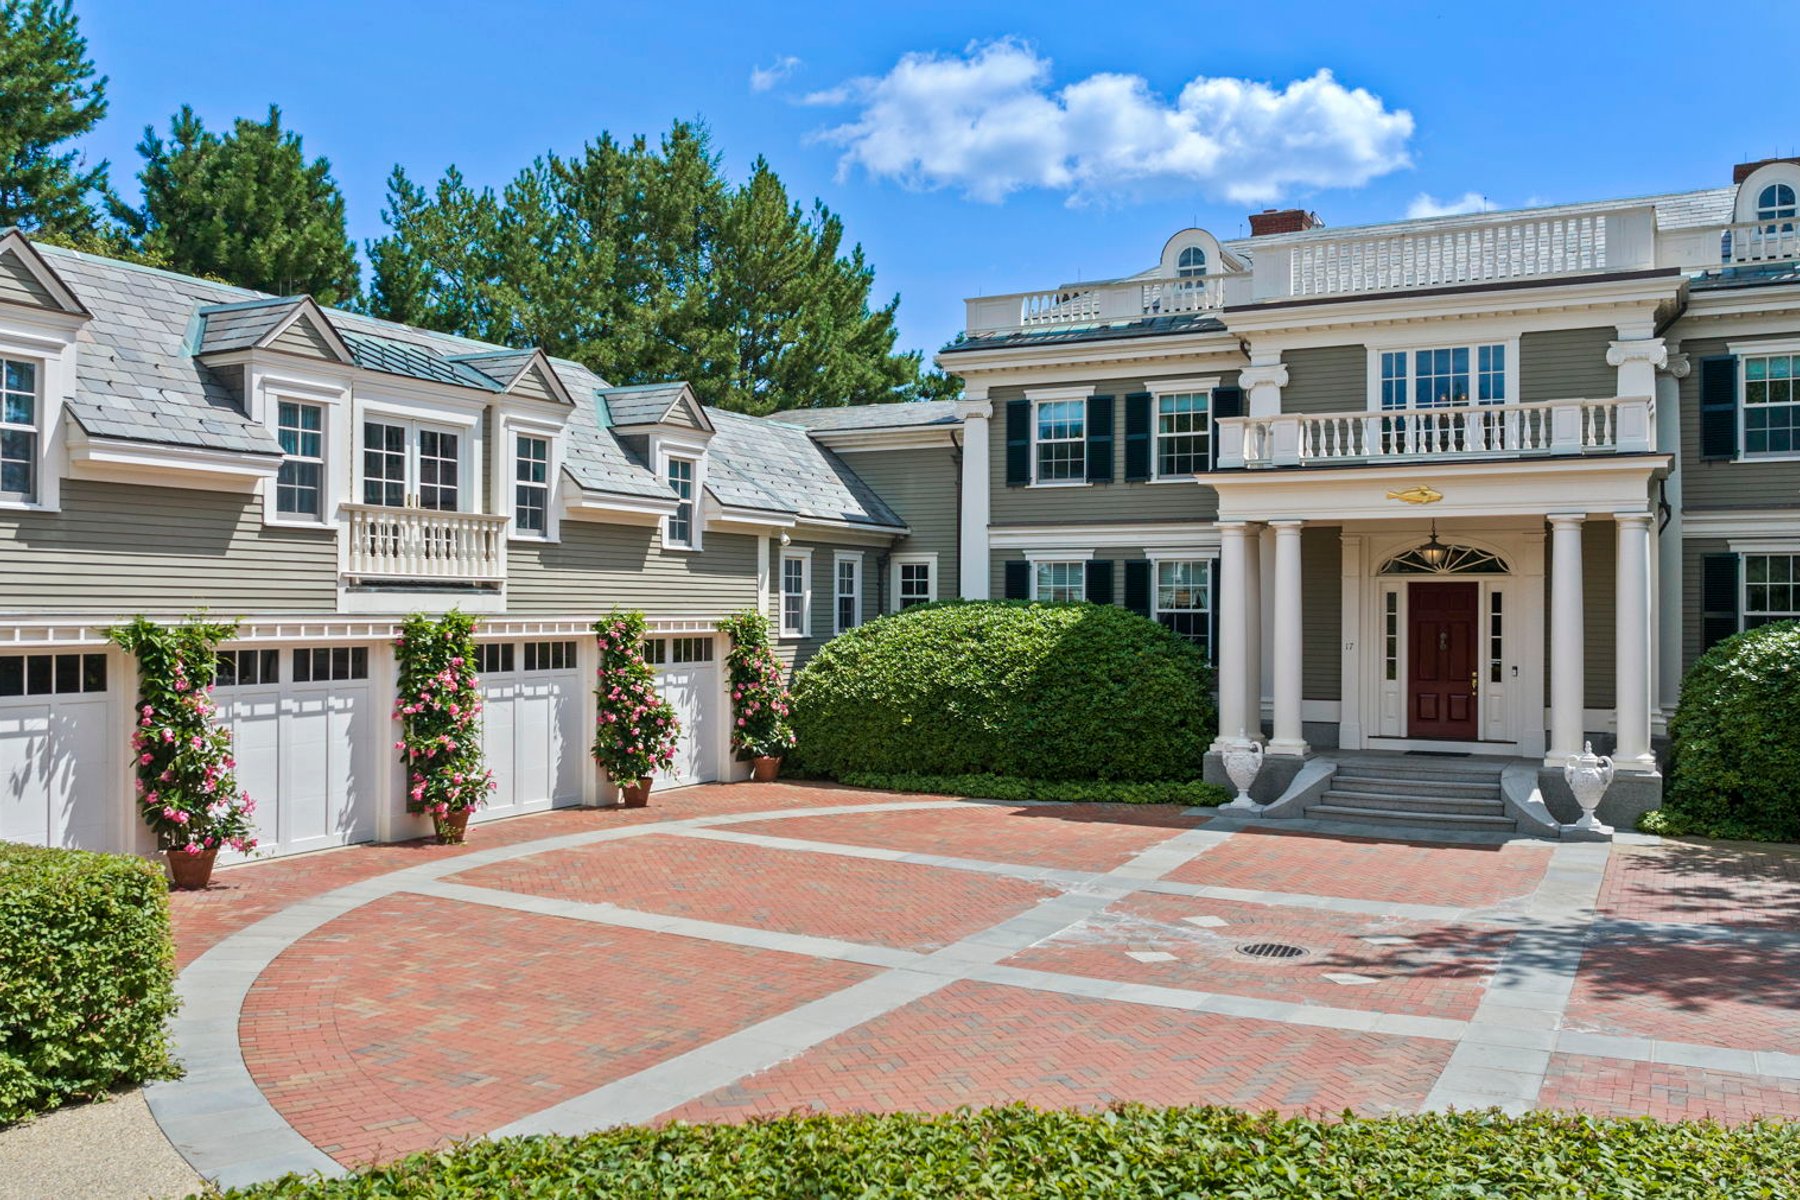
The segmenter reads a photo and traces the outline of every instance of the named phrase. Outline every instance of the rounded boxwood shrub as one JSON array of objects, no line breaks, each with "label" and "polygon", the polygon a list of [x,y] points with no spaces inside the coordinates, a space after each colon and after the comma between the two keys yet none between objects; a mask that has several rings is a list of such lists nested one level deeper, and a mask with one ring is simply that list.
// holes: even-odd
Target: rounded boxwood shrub
[{"label": "rounded boxwood shrub", "polygon": [[1800,840],[1800,622],[1780,622],[1735,635],[1714,646],[1695,663],[1683,680],[1680,703],[1670,726],[1672,758],[1664,809],[1647,826],[1659,832],[1770,840]]},{"label": "rounded boxwood shrub", "polygon": [[834,777],[867,772],[953,775],[989,773],[1049,780],[1087,779],[1144,781],[1198,778],[1215,725],[1210,669],[1194,647],[1153,621],[1111,605],[1012,602],[936,603],[878,619],[831,640],[800,672],[795,683],[793,722],[804,770]]},{"label": "rounded boxwood shrub", "polygon": [[164,1024],[176,1005],[166,880],[159,865],[138,858],[0,843],[0,1127],[71,1098],[93,1098],[117,1086],[171,1073]]}]

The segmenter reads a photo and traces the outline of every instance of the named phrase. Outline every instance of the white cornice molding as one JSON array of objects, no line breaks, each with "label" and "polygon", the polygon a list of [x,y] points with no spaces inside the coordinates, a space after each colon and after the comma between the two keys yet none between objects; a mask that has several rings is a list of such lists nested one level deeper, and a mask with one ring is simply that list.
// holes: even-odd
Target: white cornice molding
[{"label": "white cornice molding", "polygon": [[91,437],[83,433],[71,434],[67,449],[71,475],[77,478],[110,479],[213,490],[253,491],[261,481],[274,478],[279,472],[280,456]]},{"label": "white cornice molding", "polygon": [[945,447],[954,446],[957,424],[916,427],[896,427],[885,429],[839,430],[814,430],[809,432],[813,439],[835,451],[842,453],[913,448]]},{"label": "white cornice molding", "polygon": [[1169,550],[1194,547],[1217,548],[1221,539],[1213,522],[1192,522],[1166,525],[1124,524],[1012,527],[996,526],[989,529],[989,544],[995,550],[1055,550],[1077,546],[1095,549],[1118,549]]},{"label": "white cornice molding", "polygon": [[[1206,376],[1190,376],[1160,379],[1149,379],[1144,381],[1142,389],[1154,395],[1194,392],[1209,392],[1220,385],[1221,377],[1215,374]],[[1242,373],[1239,382],[1243,382]]]},{"label": "white cornice molding", "polygon": [[1046,387],[1030,387],[1026,389],[1025,399],[1035,402],[1052,402],[1065,400],[1084,399],[1090,397],[1095,393],[1096,384],[1064,385]]},{"label": "white cornice molding", "polygon": [[674,513],[678,505],[672,493],[666,498],[609,493],[583,489],[564,474],[569,485],[564,505],[564,515],[569,518],[595,520],[629,524],[654,524]]},{"label": "white cornice molding", "polygon": [[1608,365],[1617,368],[1630,363],[1646,362],[1659,369],[1667,365],[1669,356],[1666,344],[1662,338],[1647,338],[1645,339],[1615,340],[1610,342],[1605,358]]},{"label": "white cornice molding", "polygon": [[1796,489],[1796,508],[1728,511],[1683,511],[1680,534],[1684,538],[1716,538],[1789,536],[1800,538],[1800,489]]}]

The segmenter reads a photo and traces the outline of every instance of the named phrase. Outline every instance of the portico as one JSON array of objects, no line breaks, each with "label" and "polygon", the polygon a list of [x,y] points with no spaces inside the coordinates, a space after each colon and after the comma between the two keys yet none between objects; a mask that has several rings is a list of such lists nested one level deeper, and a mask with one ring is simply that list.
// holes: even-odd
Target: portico
[{"label": "portico", "polygon": [[[1220,495],[1219,673],[1220,719],[1216,750],[1244,735],[1262,740],[1272,761],[1304,759],[1316,751],[1307,736],[1345,750],[1436,750],[1532,759],[1557,769],[1589,739],[1612,750],[1621,773],[1656,774],[1651,742],[1655,675],[1654,484],[1668,466],[1664,456],[1638,454],[1576,460],[1221,472],[1209,479]],[[1322,537],[1337,540],[1336,578],[1321,578]],[[1258,570],[1263,547],[1273,549],[1273,570]],[[1258,666],[1270,663],[1266,690]]]}]

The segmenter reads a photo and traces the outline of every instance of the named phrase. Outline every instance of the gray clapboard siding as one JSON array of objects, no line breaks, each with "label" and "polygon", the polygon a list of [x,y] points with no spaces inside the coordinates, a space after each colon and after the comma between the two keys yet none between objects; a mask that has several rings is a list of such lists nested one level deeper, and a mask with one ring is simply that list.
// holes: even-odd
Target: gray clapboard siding
[{"label": "gray clapboard siding", "polygon": [[961,596],[958,556],[958,516],[959,466],[950,446],[905,449],[840,452],[844,462],[899,515],[913,532],[893,545],[893,553],[935,553],[937,557],[937,594],[941,600]]},{"label": "gray clapboard siding", "polygon": [[[1616,693],[1616,567],[1617,525],[1610,520],[1590,519],[1584,522],[1582,540],[1584,707],[1589,709],[1613,707]],[[1553,549],[1547,537],[1545,551],[1544,614],[1544,681],[1546,704],[1550,695],[1554,561]]]},{"label": "gray clapboard siding", "polygon": [[[1079,525],[1065,527],[1069,536],[1065,548],[1072,552],[1082,552],[1091,550],[1093,558],[1111,561],[1115,564],[1113,583],[1115,603],[1124,604],[1124,585],[1123,562],[1149,558],[1148,552],[1141,548],[1111,546],[1096,548],[1089,543],[1084,543]],[[1004,598],[1004,580],[1005,564],[1010,561],[1025,561],[1025,551],[1013,549],[1003,549],[990,552],[990,597],[997,600]],[[1195,540],[1199,542],[1204,534],[1197,531]],[[1209,526],[1203,533],[1209,534],[1213,531]],[[1211,555],[1200,555],[1205,559]]]},{"label": "gray clapboard siding", "polygon": [[862,589],[860,619],[863,624],[881,614],[887,585],[882,560],[887,551],[876,546],[804,542],[795,540],[790,548],[811,549],[811,607],[810,636],[803,638],[784,638],[780,636],[779,622],[781,546],[771,543],[770,565],[772,602],[770,616],[778,658],[792,670],[799,670],[823,646],[834,637],[835,597],[835,564],[837,552],[859,554],[862,559]]},{"label": "gray clapboard siding", "polygon": [[271,348],[305,356],[330,359],[335,357],[331,346],[309,318],[303,317],[294,322],[271,342]]},{"label": "gray clapboard siding", "polygon": [[1291,350],[1282,356],[1288,371],[1288,383],[1281,390],[1281,404],[1283,412],[1317,414],[1367,411],[1369,407],[1368,386],[1368,351],[1362,344]]},{"label": "gray clapboard siding", "polygon": [[[1304,699],[1336,701],[1341,698],[1342,659],[1340,649],[1342,638],[1341,592],[1342,578],[1341,529],[1334,527],[1307,526],[1302,529],[1301,558],[1302,584],[1302,695]],[[1265,553],[1273,554],[1272,540],[1265,540]],[[1272,695],[1271,680],[1264,679],[1264,691]]]},{"label": "gray clapboard siding", "polygon": [[557,614],[592,611],[597,616],[616,606],[640,609],[649,617],[719,617],[756,603],[755,538],[744,535],[709,533],[698,552],[664,551],[658,526],[563,520],[558,543],[510,542],[508,550],[508,611],[517,614]]},{"label": "gray clapboard siding", "polygon": [[1703,560],[1708,555],[1730,553],[1730,545],[1727,539],[1684,539],[1682,547],[1682,615],[1681,638],[1683,672],[1689,669],[1702,653],[1703,621]]},{"label": "gray clapboard siding", "polygon": [[1700,359],[1728,353],[1726,339],[1684,339],[1679,349],[1688,356],[1693,369],[1680,381],[1680,466],[1684,511],[1705,510],[1800,508],[1800,461],[1732,461],[1702,460],[1699,421]]},{"label": "gray clapboard siding", "polygon": [[67,479],[63,481],[60,512],[0,512],[0,567],[6,581],[0,609],[122,613],[206,608],[226,618],[272,611],[331,612],[337,606],[336,532],[263,526],[261,498],[238,494]]},{"label": "gray clapboard siding", "polygon": [[544,377],[541,367],[533,365],[512,385],[511,394],[560,403],[549,383]]},{"label": "gray clapboard siding", "polygon": [[15,253],[8,252],[0,256],[0,300],[39,308],[54,308],[58,306],[52,294]]},{"label": "gray clapboard siding", "polygon": [[[1070,487],[1009,487],[1006,482],[1006,401],[1024,398],[1025,386],[996,387],[991,393],[993,413],[990,429],[990,523],[995,526],[1059,524],[1075,520],[1118,523],[1162,519],[1216,520],[1218,508],[1216,491],[1206,486],[1189,483],[1124,482],[1125,430],[1123,396],[1145,390],[1143,378],[1059,381],[1058,386],[1093,385],[1095,394],[1115,396],[1113,455],[1114,483]],[[1237,371],[1217,372],[1222,387],[1236,385]],[[1173,367],[1154,378],[1176,378],[1185,373]],[[1194,372],[1212,378],[1215,372]]]},{"label": "gray clapboard siding", "polygon": [[1520,339],[1519,402],[1527,403],[1573,398],[1605,398],[1617,394],[1617,369],[1607,364],[1606,357],[1610,342],[1618,335],[1612,326],[1524,333]]}]

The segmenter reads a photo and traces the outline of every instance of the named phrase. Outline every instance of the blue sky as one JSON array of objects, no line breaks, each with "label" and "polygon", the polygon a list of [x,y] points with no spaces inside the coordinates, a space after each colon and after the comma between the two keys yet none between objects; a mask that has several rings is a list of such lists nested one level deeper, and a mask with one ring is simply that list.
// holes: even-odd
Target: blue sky
[{"label": "blue sky", "polygon": [[1401,217],[1427,196],[1444,205],[1473,194],[1501,207],[1726,185],[1732,163],[1800,148],[1800,111],[1782,63],[1757,68],[1755,51],[1794,44],[1800,5],[1766,5],[1701,46],[1692,4],[1223,4],[849,4],[470,2],[76,0],[96,62],[110,80],[111,115],[84,146],[115,163],[115,181],[133,189],[140,132],[189,102],[215,127],[278,102],[312,154],[326,154],[348,199],[351,232],[359,242],[379,234],[385,177],[396,161],[427,182],[455,162],[473,183],[499,185],[538,152],[572,152],[601,131],[659,133],[677,116],[706,119],[734,177],[760,152],[802,200],[817,195],[839,212],[876,267],[878,296],[899,292],[902,344],[933,351],[961,327],[962,297],[1126,274],[1150,265],[1169,233],[1195,222],[1226,238],[1241,233],[1246,213],[1271,204],[1304,204],[1334,226]]}]

